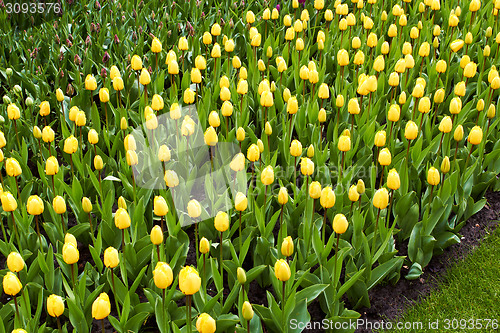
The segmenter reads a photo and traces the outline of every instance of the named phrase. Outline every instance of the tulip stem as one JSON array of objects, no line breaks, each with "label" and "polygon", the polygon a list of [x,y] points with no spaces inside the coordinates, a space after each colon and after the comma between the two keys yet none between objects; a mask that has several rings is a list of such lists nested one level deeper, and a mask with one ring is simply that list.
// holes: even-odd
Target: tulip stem
[{"label": "tulip stem", "polygon": [[73,284],[73,288],[77,287],[76,286],[76,283],[74,269],[74,264],[72,264],[70,265],[71,271],[72,280]]},{"label": "tulip stem", "polygon": [[473,148],[473,145],[471,145],[469,153],[465,164],[465,168],[467,167],[469,158],[470,158]]},{"label": "tulip stem", "polygon": [[57,319],[58,331],[61,333],[62,333],[62,330],[59,318],[58,316],[57,318],[56,321]]},{"label": "tulip stem", "polygon": [[430,197],[429,195],[429,208],[432,202],[432,199],[434,186],[433,184],[431,187]]},{"label": "tulip stem", "polygon": [[[324,245],[326,242],[325,243],[326,236],[326,229],[327,213],[327,208],[324,208],[324,215],[322,229],[322,238]],[[312,234],[311,237],[313,237]]]},{"label": "tulip stem", "polygon": [[337,234],[336,250],[335,253],[334,269],[334,273],[333,277],[334,281],[334,288],[336,289],[338,282],[336,275],[337,267],[338,248],[339,244],[340,234]]},{"label": "tulip stem", "polygon": [[342,152],[341,166],[340,167],[339,182],[343,181],[342,180],[342,176],[344,165],[344,160],[345,152]]},{"label": "tulip stem", "polygon": [[116,292],[114,277],[113,269],[111,268],[109,268],[109,270],[111,274],[112,285],[113,291],[112,289],[114,297],[117,310],[118,316],[121,317],[119,305]]},{"label": "tulip stem", "polygon": [[89,221],[90,229],[92,238],[94,239],[94,233],[92,221],[91,214],[90,212],[88,213]]},{"label": "tulip stem", "polygon": [[7,242],[7,240],[5,228],[3,222],[4,221],[0,219],[0,223],[3,235],[3,238],[4,242]]},{"label": "tulip stem", "polygon": [[444,134],[446,133],[442,132],[442,136],[441,137],[439,146],[438,150],[437,155],[439,155],[441,148],[444,136]]},{"label": "tulip stem", "polygon": [[16,295],[12,296],[14,297],[14,301],[16,313],[17,317],[19,321],[20,322],[21,322],[21,318],[19,313],[19,309],[17,301],[17,297]]},{"label": "tulip stem", "polygon": [[250,320],[248,320],[247,323],[247,332],[250,333]]},{"label": "tulip stem", "polygon": [[[223,232],[220,232],[220,245],[219,243],[220,251],[220,260],[219,264],[220,268],[221,281],[223,282]],[[221,304],[222,306],[223,300],[223,296],[222,294]],[[223,285],[222,283],[222,288],[224,288]],[[241,236],[241,233],[240,234]]]},{"label": "tulip stem", "polygon": [[122,250],[124,254],[125,257],[125,240],[124,240],[125,238],[124,229],[121,229],[122,233]]},{"label": "tulip stem", "polygon": [[53,195],[55,197],[56,195],[55,188],[54,175],[51,176],[52,180]]},{"label": "tulip stem", "polygon": [[198,223],[195,222],[195,240],[196,258],[196,262],[198,265],[199,255],[199,242],[198,227]]},{"label": "tulip stem", "polygon": [[265,189],[264,200],[264,206],[263,204],[264,213],[265,215],[266,208],[267,192],[267,187],[269,186],[265,185]]},{"label": "tulip stem", "polygon": [[[241,219],[242,213],[240,210],[239,215],[239,250],[241,253],[242,245],[242,232],[241,228],[242,224]],[[267,185],[266,188],[267,190]],[[221,259],[222,261],[222,256]]]},{"label": "tulip stem", "polygon": [[17,177],[14,177],[15,179],[17,189],[18,195],[18,199],[20,203],[21,201],[21,199],[19,186],[18,182]]},{"label": "tulip stem", "polygon": [[64,234],[66,234],[67,229],[64,221],[63,215],[61,213],[60,217],[61,215],[61,222]]},{"label": "tulip stem", "polygon": [[186,295],[186,306],[187,316],[186,321],[187,329],[188,333],[190,333],[192,332],[191,321],[191,295]]},{"label": "tulip stem", "polygon": [[102,333],[105,333],[104,319],[102,319],[101,322],[102,329]]},{"label": "tulip stem", "polygon": [[36,228],[37,234],[39,241],[40,247],[42,246],[40,232],[38,220],[38,215],[35,215]]},{"label": "tulip stem", "polygon": [[295,155],[294,160],[294,186],[297,186],[297,174],[296,176],[297,168],[297,158]]},{"label": "tulip stem", "polygon": [[18,133],[16,120],[14,119],[13,118],[14,125],[16,136],[17,141],[18,145],[18,148],[21,149],[20,141],[19,138]]},{"label": "tulip stem", "polygon": [[383,184],[384,169],[385,165],[382,165],[381,175],[380,179],[379,188],[381,188]]},{"label": "tulip stem", "polygon": [[156,245],[157,251],[158,263],[160,260],[160,246],[158,245]]},{"label": "tulip stem", "polygon": [[11,211],[11,215],[13,223],[13,227],[16,235],[16,237],[20,251],[21,249],[22,251],[21,246],[19,235],[17,228],[16,222],[14,216],[13,211]]},{"label": "tulip stem", "polygon": [[408,144],[406,156],[406,161],[408,161],[408,158],[410,146],[410,140],[408,140]]},{"label": "tulip stem", "polygon": [[391,190],[390,197],[389,210],[388,210],[386,218],[387,222],[387,226],[389,225],[390,219],[391,210],[393,202],[394,196],[394,190]]},{"label": "tulip stem", "polygon": [[[310,242],[308,244],[308,250],[310,246],[310,243],[311,241],[312,243],[312,238],[314,227],[314,218],[315,204],[315,200],[317,200],[313,198],[313,205],[311,217],[310,234]],[[283,211],[283,206],[282,209]]]},{"label": "tulip stem", "polygon": [[374,256],[375,252],[376,239],[377,235],[378,227],[378,223],[380,215],[380,213],[381,209],[378,209],[378,210],[375,227],[374,232],[374,234],[372,242],[372,247],[371,251],[372,257]]},{"label": "tulip stem", "polygon": [[285,304],[286,296],[285,298],[286,288],[286,283],[284,280],[282,283],[282,320],[282,324],[285,332],[287,331],[286,326],[286,322],[285,311]]}]

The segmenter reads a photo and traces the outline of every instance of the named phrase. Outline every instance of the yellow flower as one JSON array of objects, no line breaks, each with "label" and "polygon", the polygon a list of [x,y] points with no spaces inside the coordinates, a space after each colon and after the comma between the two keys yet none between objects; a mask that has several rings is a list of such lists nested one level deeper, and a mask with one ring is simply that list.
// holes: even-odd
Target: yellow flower
[{"label": "yellow flower", "polygon": [[436,168],[432,167],[428,170],[427,175],[427,180],[430,185],[434,186],[439,184],[440,180],[440,176],[439,172]]},{"label": "yellow flower", "polygon": [[242,310],[242,314],[245,320],[249,321],[253,318],[254,314],[254,312],[251,305],[248,301],[246,301],[243,303]]},{"label": "yellow flower", "polygon": [[138,55],[134,55],[131,59],[131,64],[132,70],[137,71],[143,69],[142,60]]},{"label": "yellow flower", "polygon": [[20,118],[20,111],[16,104],[10,103],[7,107],[8,118],[12,120],[16,120]]},{"label": "yellow flower", "polygon": [[186,266],[180,270],[179,275],[179,289],[186,295],[192,295],[199,291],[201,284],[201,279],[197,271],[193,267],[189,266]]},{"label": "yellow flower", "polygon": [[21,167],[18,161],[14,158],[8,158],[5,163],[5,166],[6,172],[9,176],[14,177],[21,175],[22,171]]},{"label": "yellow flower", "polygon": [[478,145],[481,143],[483,136],[483,132],[480,126],[474,126],[471,130],[468,137],[468,142],[469,142],[473,145]]},{"label": "yellow flower", "polygon": [[313,174],[314,172],[314,163],[307,157],[301,159],[301,173],[304,175],[308,176]]},{"label": "yellow flower", "polygon": [[199,333],[214,333],[216,330],[216,322],[210,315],[206,313],[201,313],[203,314],[200,314],[196,322],[196,328]]},{"label": "yellow flower", "polygon": [[3,287],[5,294],[12,296],[16,296],[21,290],[22,289],[22,285],[20,281],[16,275],[11,272],[7,272],[3,279]]},{"label": "yellow flower", "polygon": [[209,127],[208,127],[204,134],[204,138],[205,144],[210,146],[214,146],[216,145],[218,141],[218,137],[216,132],[214,128],[211,126]]},{"label": "yellow flower", "polygon": [[259,160],[260,156],[260,151],[259,147],[255,144],[251,144],[248,149],[247,152],[247,159],[252,162]]},{"label": "yellow flower", "polygon": [[398,173],[395,169],[391,169],[388,174],[387,185],[390,189],[395,190],[399,189],[400,185],[400,178]]},{"label": "yellow flower", "polygon": [[102,292],[96,299],[93,303],[92,306],[92,317],[96,319],[96,320],[100,320],[106,318],[110,313],[111,309],[111,305],[109,300],[109,296],[106,293]]},{"label": "yellow flower", "polygon": [[290,267],[286,261],[282,259],[279,259],[275,264],[274,269],[276,278],[280,281],[286,282],[290,279],[291,275]]},{"label": "yellow flower", "polygon": [[58,102],[62,102],[64,99],[64,94],[61,88],[58,88],[56,91],[56,98]]},{"label": "yellow flower", "polygon": [[188,41],[186,37],[180,37],[178,42],[178,46],[179,50],[184,51],[188,50]]},{"label": "yellow flower", "polygon": [[155,196],[154,201],[154,214],[157,216],[165,216],[168,212],[169,211],[167,203],[164,197],[162,196]]},{"label": "yellow flower", "polygon": [[64,198],[59,195],[52,200],[52,207],[53,207],[55,212],[60,215],[66,213],[66,201],[64,201]]},{"label": "yellow flower", "polygon": [[72,154],[76,152],[78,148],[78,141],[72,134],[71,136],[64,140],[64,152],[68,154]]},{"label": "yellow flower", "polygon": [[230,163],[230,168],[235,172],[241,171],[245,169],[245,156],[240,152],[235,155]]},{"label": "yellow flower", "polygon": [[392,158],[391,159],[391,154],[388,148],[385,148],[381,150],[378,157],[378,162],[379,160],[380,165],[386,166],[391,164]]},{"label": "yellow flower", "polygon": [[135,151],[131,150],[128,150],[126,153],[126,161],[129,166],[133,166],[138,164],[138,157]]},{"label": "yellow flower", "polygon": [[10,192],[5,191],[4,190],[0,196],[2,207],[5,212],[9,212],[13,211],[17,209],[17,202],[16,200]]},{"label": "yellow flower", "polygon": [[88,74],[86,77],[85,82],[85,89],[88,90],[93,91],[97,89],[97,83],[95,78],[92,74]]},{"label": "yellow flower", "polygon": [[118,229],[125,229],[129,227],[130,227],[131,222],[130,217],[127,211],[123,208],[118,208],[118,209],[115,213],[114,219],[115,225]]},{"label": "yellow flower", "polygon": [[226,231],[229,227],[229,217],[227,213],[225,212],[219,211],[215,217],[214,221],[214,225],[217,231],[222,232]]},{"label": "yellow flower", "polygon": [[116,91],[120,91],[124,89],[124,85],[123,80],[120,76],[118,76],[112,79],[113,83],[113,89]]},{"label": "yellow flower", "polygon": [[327,186],[326,188],[325,186],[321,192],[320,201],[321,206],[326,209],[333,207],[335,203],[336,199],[335,194],[331,187]]},{"label": "yellow flower", "polygon": [[173,273],[171,268],[167,263],[163,262],[158,262],[156,265],[154,270],[153,271],[153,275],[155,286],[161,289],[165,289],[169,287],[172,283],[173,281]]},{"label": "yellow flower", "polygon": [[179,185],[179,180],[177,175],[175,171],[171,170],[166,170],[165,172],[164,179],[168,187],[171,188],[175,187]]},{"label": "yellow flower", "polygon": [[383,147],[385,145],[386,141],[386,132],[383,130],[379,131],[375,134],[374,142],[375,146],[379,147]]},{"label": "yellow flower", "polygon": [[350,189],[349,187],[348,196],[350,201],[355,202],[359,200],[359,196],[360,196],[357,190],[357,186],[355,185],[351,185]]},{"label": "yellow flower", "polygon": [[162,45],[160,41],[157,37],[154,37],[152,41],[151,47],[151,51],[154,53],[160,53],[162,50]]},{"label": "yellow flower", "polygon": [[439,125],[439,131],[444,132],[442,133],[447,133],[451,132],[452,128],[452,120],[449,116],[445,116],[441,121]]},{"label": "yellow flower", "polygon": [[445,156],[445,157],[442,162],[441,167],[441,172],[444,174],[448,173],[450,170],[450,161],[448,157],[449,156]]},{"label": "yellow flower", "polygon": [[288,257],[292,256],[293,255],[294,247],[293,241],[291,236],[287,236],[289,237],[284,238],[281,245],[281,252],[283,256]]},{"label": "yellow flower", "polygon": [[270,166],[268,166],[262,170],[261,175],[261,181],[265,186],[272,184],[274,181],[274,172],[273,167],[269,165]]},{"label": "yellow flower", "polygon": [[210,248],[210,242],[204,237],[200,240],[199,249],[200,253],[205,254],[209,252]]},{"label": "yellow flower", "polygon": [[345,135],[341,135],[339,138],[338,143],[338,149],[343,152],[346,152],[350,150],[351,148],[351,142],[350,137]]},{"label": "yellow flower", "polygon": [[412,121],[408,121],[408,122],[405,127],[405,134],[404,134],[406,139],[411,140],[415,139],[418,135],[418,126]]},{"label": "yellow flower", "polygon": [[65,243],[62,250],[63,258],[66,264],[70,265],[75,263],[78,262],[79,258],[79,252],[76,246],[72,243]]},{"label": "yellow flower", "polygon": [[357,98],[351,98],[348,103],[348,110],[349,114],[359,114],[360,112],[360,107]]},{"label": "yellow flower", "polygon": [[27,203],[27,210],[28,214],[33,215],[39,215],[43,213],[44,209],[44,205],[43,200],[38,196],[36,195],[32,195],[28,198]]},{"label": "yellow flower", "polygon": [[201,214],[201,206],[199,202],[197,200],[193,199],[189,201],[187,207],[188,215],[192,218],[198,218]]},{"label": "yellow flower", "polygon": [[460,98],[459,97],[455,97],[451,99],[449,107],[449,110],[451,114],[459,114],[462,108],[462,102]]},{"label": "yellow flower", "polygon": [[387,189],[383,188],[381,188],[375,192],[373,199],[373,204],[376,208],[380,209],[384,209],[387,207],[389,199],[388,193]]},{"label": "yellow flower", "polygon": [[343,214],[336,214],[335,216],[332,224],[334,232],[338,234],[344,234],[348,227],[348,222],[346,218]]},{"label": "yellow flower", "polygon": [[114,268],[118,266],[120,260],[119,259],[119,255],[117,250],[113,247],[109,247],[105,250],[104,255],[104,265],[109,268]]},{"label": "yellow flower", "polygon": [[237,129],[236,136],[237,140],[240,142],[244,141],[246,133],[245,132],[244,128],[240,127]]},{"label": "yellow flower", "polygon": [[58,317],[62,315],[64,311],[64,302],[61,296],[60,296],[53,294],[47,298],[47,311],[50,316],[54,317]]},{"label": "yellow flower", "polygon": [[21,256],[18,252],[11,252],[7,257],[7,266],[10,271],[15,272],[19,272],[23,270],[25,265],[23,258]]},{"label": "yellow flower", "polygon": [[41,116],[46,116],[50,114],[50,105],[48,101],[42,101],[40,105],[40,110],[39,112]]},{"label": "yellow flower", "polygon": [[234,202],[235,200],[235,208],[236,210],[241,212],[245,210],[246,210],[248,204],[248,200],[246,196],[241,192],[238,192],[235,197]]}]

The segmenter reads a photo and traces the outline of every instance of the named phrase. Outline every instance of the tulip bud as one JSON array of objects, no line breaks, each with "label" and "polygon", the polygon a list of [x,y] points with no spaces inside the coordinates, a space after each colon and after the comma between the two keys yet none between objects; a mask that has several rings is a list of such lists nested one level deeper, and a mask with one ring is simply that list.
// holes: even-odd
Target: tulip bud
[{"label": "tulip bud", "polygon": [[246,283],[246,274],[244,269],[240,267],[238,267],[237,270],[237,279],[240,284],[243,285]]},{"label": "tulip bud", "polygon": [[439,128],[439,131],[443,133],[447,133],[451,132],[452,126],[452,121],[451,117],[447,116],[445,116],[441,121],[438,128]]},{"label": "tulip bud", "polygon": [[418,126],[412,121],[408,121],[408,122],[405,127],[405,138],[409,140],[414,140],[418,135]]},{"label": "tulip bud", "polygon": [[314,162],[313,162],[307,157],[303,158],[301,158],[301,173],[306,176],[312,175],[314,172]]},{"label": "tulip bud", "polygon": [[272,166],[270,165],[268,166],[262,170],[261,175],[261,181],[265,186],[272,184],[274,181],[274,171]]},{"label": "tulip bud", "polygon": [[348,227],[348,222],[346,218],[343,214],[336,214],[333,221],[332,226],[333,224],[333,229],[336,234],[344,234]]},{"label": "tulip bud", "polygon": [[400,178],[398,173],[395,169],[391,169],[388,174],[387,183],[388,188],[393,189],[391,190],[396,190],[400,188]]},{"label": "tulip bud", "polygon": [[290,235],[289,237],[284,238],[281,245],[281,252],[283,256],[288,257],[292,256],[293,255],[294,247],[293,241]]},{"label": "tulip bud", "polygon": [[70,265],[75,263],[78,262],[79,258],[79,252],[76,246],[72,243],[65,243],[62,250],[63,256],[63,260],[64,260],[66,264]]},{"label": "tulip bud", "polygon": [[391,154],[388,148],[385,148],[381,150],[378,157],[378,162],[381,164],[379,165],[385,166],[390,165],[392,160]]},{"label": "tulip bud", "polygon": [[16,275],[11,272],[7,272],[3,279],[3,287],[5,294],[12,296],[16,296],[21,290],[22,289],[22,285],[20,281]]},{"label": "tulip bud", "polygon": [[247,197],[241,192],[238,192],[235,197],[235,208],[236,210],[241,212],[247,209],[248,203]]},{"label": "tulip bud", "polygon": [[237,140],[240,142],[244,141],[245,137],[245,130],[241,127],[240,126],[237,130],[236,135]]},{"label": "tulip bud", "polygon": [[11,252],[7,257],[7,266],[9,270],[15,273],[19,272],[23,270],[25,265],[24,261],[20,254],[17,252]]},{"label": "tulip bud", "polygon": [[440,176],[439,172],[436,168],[432,167],[428,170],[427,175],[427,180],[430,185],[434,186],[439,184],[440,180]]},{"label": "tulip bud", "polygon": [[205,254],[209,252],[210,250],[210,242],[204,237],[200,240],[199,249],[200,253]]},{"label": "tulip bud", "polygon": [[384,209],[387,207],[389,198],[387,189],[383,188],[381,188],[375,192],[373,200],[373,204],[376,208],[380,209]]},{"label": "tulip bud", "polygon": [[445,157],[442,162],[441,167],[441,172],[444,174],[448,173],[450,170],[450,161],[448,157],[449,156],[445,156]]},{"label": "tulip bud", "polygon": [[243,318],[248,321],[249,321],[253,318],[254,314],[254,312],[251,305],[248,301],[246,301],[243,303],[242,312]]},{"label": "tulip bud", "polygon": [[111,309],[110,300],[109,302],[109,297],[106,293],[102,292],[96,299],[93,303],[92,306],[92,317],[96,319],[97,320],[101,320],[109,316]]},{"label": "tulip bud", "polygon": [[217,231],[223,232],[226,231],[229,227],[229,217],[227,213],[225,212],[219,211],[216,216],[214,220],[214,225]]},{"label": "tulip bud", "polygon": [[386,141],[386,132],[383,130],[379,131],[375,134],[374,142],[375,146],[379,147],[383,147],[385,145]]},{"label": "tulip bud", "polygon": [[28,198],[27,203],[27,210],[28,214],[33,215],[39,215],[43,213],[44,209],[44,205],[43,200],[38,196],[36,195],[32,195]]},{"label": "tulip bud", "polygon": [[193,199],[189,201],[187,206],[188,214],[192,219],[198,218],[201,214],[201,206],[199,202],[197,200]]},{"label": "tulip bud", "polygon": [[281,187],[278,194],[278,201],[280,205],[285,205],[288,201],[289,197],[288,195],[287,188],[285,187]]},{"label": "tulip bud", "polygon": [[285,260],[281,259],[275,263],[274,269],[275,273],[275,277],[280,281],[286,282],[290,279],[291,273],[290,268],[288,264]]},{"label": "tulip bud", "polygon": [[331,187],[327,186],[321,191],[320,202],[321,206],[326,209],[333,207],[335,203],[336,199],[335,194]]},{"label": "tulip bud", "polygon": [[117,228],[121,229],[125,229],[129,227],[131,223],[129,214],[128,213],[124,208],[118,208],[118,209],[115,213],[114,219],[115,225]]},{"label": "tulip bud", "polygon": [[469,142],[473,145],[478,145],[481,143],[483,136],[483,132],[480,126],[474,126],[471,130],[468,137],[468,142]]},{"label": "tulip bud", "polygon": [[119,256],[118,252],[115,248],[111,247],[109,247],[105,250],[104,255],[104,264],[107,268],[111,268],[111,269],[118,266],[119,262]]},{"label": "tulip bud", "polygon": [[203,314],[200,314],[196,322],[196,328],[199,333],[214,333],[216,330],[216,322],[210,315],[206,313],[201,313]]},{"label": "tulip bud", "polygon": [[179,289],[186,295],[192,295],[199,291],[201,284],[201,279],[197,271],[192,266],[186,266],[180,270],[179,275]]},{"label": "tulip bud", "polygon": [[61,296],[60,296],[53,294],[47,298],[47,311],[50,316],[54,317],[58,317],[62,315],[64,311],[64,302]]}]

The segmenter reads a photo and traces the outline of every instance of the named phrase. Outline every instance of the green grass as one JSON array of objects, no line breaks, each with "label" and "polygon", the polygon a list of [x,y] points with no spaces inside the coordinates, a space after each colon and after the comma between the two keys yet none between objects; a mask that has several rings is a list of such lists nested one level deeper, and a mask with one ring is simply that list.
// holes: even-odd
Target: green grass
[{"label": "green grass", "polygon": [[[422,322],[423,329],[411,329],[412,332],[430,332],[429,323],[438,321],[439,326],[437,331],[470,332],[491,332],[499,330],[500,324],[500,268],[500,228],[488,235],[478,248],[464,260],[458,262],[451,267],[439,283],[439,287],[420,303],[410,308],[398,322],[402,323],[417,322]],[[497,327],[485,327],[487,321],[484,319],[496,319]],[[392,329],[384,332],[408,332],[408,329]],[[482,328],[478,329],[479,323],[483,324]]]}]

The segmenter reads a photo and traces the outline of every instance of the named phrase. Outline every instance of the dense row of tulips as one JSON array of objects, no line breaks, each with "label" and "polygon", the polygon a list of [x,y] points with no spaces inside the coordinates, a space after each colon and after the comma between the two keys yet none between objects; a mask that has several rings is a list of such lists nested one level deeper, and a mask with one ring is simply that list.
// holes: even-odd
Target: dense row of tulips
[{"label": "dense row of tulips", "polygon": [[[158,330],[162,332],[300,332],[310,319],[308,305],[317,298],[326,318],[338,327],[361,316],[355,309],[371,305],[367,292],[380,283],[396,283],[400,278],[417,279],[435,254],[460,241],[459,231],[469,217],[486,205],[484,194],[488,189],[499,190],[500,156],[496,110],[500,77],[496,67],[500,44],[500,32],[497,22],[500,1],[485,3],[475,0],[461,4],[436,0],[392,2],[379,0],[293,1],[287,4],[214,2],[185,2],[179,3],[100,1],[66,2],[61,15],[30,30],[18,31],[10,14],[1,13],[0,78],[4,105],[0,106],[1,227],[0,252],[6,257],[6,268],[2,270],[4,295],[0,309],[0,332],[105,331],[108,323],[118,332]],[[256,299],[256,289],[266,289],[265,298]],[[291,320],[305,324],[292,328]]]}]

